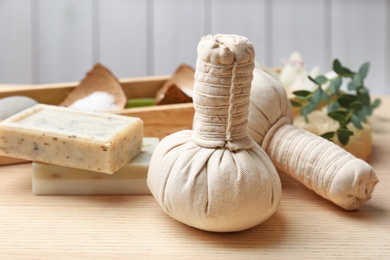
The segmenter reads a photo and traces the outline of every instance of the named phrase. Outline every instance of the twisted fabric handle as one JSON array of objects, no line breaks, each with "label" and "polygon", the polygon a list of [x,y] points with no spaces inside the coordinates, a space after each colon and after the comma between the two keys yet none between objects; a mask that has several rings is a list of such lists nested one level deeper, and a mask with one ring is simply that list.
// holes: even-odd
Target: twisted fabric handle
[{"label": "twisted fabric handle", "polygon": [[214,148],[221,147],[226,147],[230,150],[247,149],[253,147],[254,144],[248,136],[247,129],[247,119],[250,100],[249,99],[251,84],[253,77],[253,73],[254,63],[251,59],[246,62],[239,62],[235,60],[232,64],[215,64],[206,60],[198,59],[195,74],[195,81],[193,99],[195,111],[192,140],[202,147]]},{"label": "twisted fabric handle", "polygon": [[279,121],[286,121],[274,131],[271,130],[272,134],[266,136],[262,146],[270,157],[277,169],[290,175],[325,199],[329,200],[347,210],[352,210],[360,208],[363,203],[370,199],[375,185],[378,180],[371,166],[362,160],[355,157],[335,144],[311,133],[286,123],[287,119],[283,118]]}]

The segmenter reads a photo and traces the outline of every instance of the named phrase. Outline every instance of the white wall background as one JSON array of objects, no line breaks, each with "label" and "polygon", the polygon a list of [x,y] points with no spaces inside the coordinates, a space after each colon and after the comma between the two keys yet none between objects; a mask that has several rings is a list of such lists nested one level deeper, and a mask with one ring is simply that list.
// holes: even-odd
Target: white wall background
[{"label": "white wall background", "polygon": [[100,62],[109,68],[118,78],[168,74],[173,72],[179,64],[186,63],[194,66],[196,59],[196,47],[202,35],[220,33],[233,33],[247,36],[255,46],[257,60],[268,66],[282,66],[281,58],[287,58],[295,49],[301,52],[309,69],[316,65],[320,66],[323,72],[329,71],[333,58],[339,58],[346,66],[356,70],[363,62],[370,61],[371,69],[366,83],[373,94],[390,94],[390,0],[132,0],[0,0],[0,83],[31,84],[77,81],[83,78],[86,71],[90,70],[95,62]]}]

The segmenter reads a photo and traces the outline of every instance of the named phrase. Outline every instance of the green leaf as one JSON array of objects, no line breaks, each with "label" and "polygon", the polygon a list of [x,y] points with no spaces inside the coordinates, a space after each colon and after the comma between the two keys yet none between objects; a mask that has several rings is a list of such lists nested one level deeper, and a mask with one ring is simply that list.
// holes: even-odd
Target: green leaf
[{"label": "green leaf", "polygon": [[315,110],[316,106],[315,104],[309,103],[301,107],[301,115],[306,116],[311,113],[311,112]]},{"label": "green leaf", "polygon": [[375,99],[372,105],[371,104],[372,109],[375,109],[379,107],[381,103],[381,100],[379,99]]},{"label": "green leaf", "polygon": [[356,97],[352,95],[348,94],[343,94],[345,95],[340,96],[337,100],[339,104],[343,107],[348,108],[350,108],[351,103],[355,101],[356,101]]},{"label": "green leaf", "polygon": [[355,111],[359,111],[363,109],[363,105],[361,101],[355,101],[350,104],[350,108]]},{"label": "green leaf", "polygon": [[323,91],[320,87],[318,88],[314,91],[313,96],[308,100],[311,102],[316,106],[319,104],[322,98],[322,93]]},{"label": "green leaf", "polygon": [[337,59],[335,59],[333,63],[333,69],[336,73],[340,75],[343,74],[343,68],[339,60]]},{"label": "green leaf", "polygon": [[368,90],[365,88],[359,88],[358,90],[358,94],[361,95],[368,95]]},{"label": "green leaf", "polygon": [[327,92],[322,90],[321,93],[322,93],[321,96],[321,100],[324,101],[329,101],[330,99],[330,97]]},{"label": "green leaf", "polygon": [[[367,77],[370,66],[368,62],[362,64],[357,73],[342,65],[338,59],[333,60],[333,69],[338,75],[332,79],[327,79],[324,75],[320,75],[314,78],[310,76],[307,77],[319,87],[312,92],[305,90],[294,91],[295,96],[295,100],[290,102],[293,106],[300,107],[300,112],[304,117],[306,122],[308,122],[308,115],[320,104],[328,104],[327,112],[330,118],[337,121],[340,125],[339,129],[335,132],[324,133],[324,137],[328,139],[336,135],[342,144],[348,143],[350,137],[353,133],[346,128],[347,124],[352,123],[358,129],[363,128],[364,124],[372,113],[380,104],[380,99],[371,100],[369,92],[364,83],[364,79]],[[349,78],[350,80],[346,86],[350,92],[345,93],[341,90],[344,78]],[[330,83],[329,90],[323,90],[320,86],[328,82]]]},{"label": "green leaf", "polygon": [[327,109],[327,113],[329,114],[339,109],[340,107],[340,105],[336,102],[330,102]]},{"label": "green leaf", "polygon": [[347,120],[344,111],[334,111],[330,113],[329,112],[328,116],[337,121],[341,124],[339,125],[343,125],[346,121]]},{"label": "green leaf", "polygon": [[324,77],[326,76],[320,75],[315,78],[315,82],[317,82],[317,84],[321,85],[326,83],[328,82],[328,78]]},{"label": "green leaf", "polygon": [[345,145],[347,144],[349,140],[349,136],[345,136],[341,134],[340,135],[337,131],[337,135],[339,140],[341,144]]},{"label": "green leaf", "polygon": [[349,82],[348,86],[348,90],[350,90],[350,91],[358,89],[360,85],[357,85],[354,81],[350,81],[352,82]]},{"label": "green leaf", "polygon": [[366,115],[364,111],[362,110],[358,111],[356,114],[359,118],[361,122],[366,122]]},{"label": "green leaf", "polygon": [[304,90],[297,90],[299,91],[295,91],[292,93],[298,97],[302,97],[305,98],[309,96],[311,93],[310,91]]},{"label": "green leaf", "polygon": [[353,80],[351,80],[355,83],[354,84],[360,87],[362,85],[363,81],[362,77],[358,74],[356,74],[353,76]]},{"label": "green leaf", "polygon": [[341,144],[346,145],[348,143],[350,136],[354,135],[352,134],[354,133],[346,128],[341,128],[339,129],[338,129],[336,133],[337,133],[338,138]]},{"label": "green leaf", "polygon": [[338,74],[341,76],[351,77],[355,74],[351,70],[345,67],[343,67],[338,59],[335,59],[333,63],[333,70]]},{"label": "green leaf", "polygon": [[337,87],[340,88],[342,84],[342,78],[341,77],[337,77],[332,80],[334,80]]},{"label": "green leaf", "polygon": [[320,136],[326,139],[329,140],[330,140],[334,137],[335,133],[336,132],[327,132],[323,134]]},{"label": "green leaf", "polygon": [[370,98],[368,94],[368,91],[367,94],[358,94],[357,96],[357,100],[361,101],[364,106],[369,106],[370,104]]},{"label": "green leaf", "polygon": [[330,88],[331,94],[336,95],[340,94],[339,93],[340,88],[342,83],[342,79],[341,77],[337,77],[333,79],[330,82]]},{"label": "green leaf", "polygon": [[290,104],[291,103],[293,107],[301,107],[301,103],[293,100],[290,100]]},{"label": "green leaf", "polygon": [[361,121],[357,115],[353,114],[352,113],[351,120],[354,126],[358,129],[363,129],[363,127],[361,123]]},{"label": "green leaf", "polygon": [[372,112],[372,108],[369,106],[364,106],[362,110],[360,110],[364,112],[366,116],[371,116]]},{"label": "green leaf", "polygon": [[365,79],[368,73],[370,65],[369,62],[367,62],[363,64],[359,69],[358,73],[362,79],[362,80]]}]

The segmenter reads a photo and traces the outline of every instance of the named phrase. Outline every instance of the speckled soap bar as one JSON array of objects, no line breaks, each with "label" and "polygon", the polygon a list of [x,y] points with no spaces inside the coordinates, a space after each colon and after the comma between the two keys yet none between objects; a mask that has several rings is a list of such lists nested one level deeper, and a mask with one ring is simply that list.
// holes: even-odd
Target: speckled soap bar
[{"label": "speckled soap bar", "polygon": [[39,104],[23,111],[5,120],[0,123],[0,154],[7,156],[76,168],[105,173],[112,174],[140,153],[143,140],[143,124],[142,119],[106,113],[98,113],[75,110],[69,108]]},{"label": "speckled soap bar", "polygon": [[107,174],[79,169],[37,162],[32,162],[32,192],[36,195],[111,195],[115,194],[126,195],[141,195],[150,194],[150,190],[147,186],[146,179],[151,157],[155,148],[159,141],[159,138],[144,138],[142,152],[126,164],[113,174]]}]

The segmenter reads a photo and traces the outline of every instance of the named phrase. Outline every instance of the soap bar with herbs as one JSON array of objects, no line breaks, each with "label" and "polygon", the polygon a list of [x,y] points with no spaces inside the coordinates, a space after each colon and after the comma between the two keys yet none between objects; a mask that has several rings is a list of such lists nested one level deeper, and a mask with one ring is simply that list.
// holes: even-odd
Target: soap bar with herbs
[{"label": "soap bar with herbs", "polygon": [[141,195],[150,194],[150,190],[147,186],[146,181],[147,174],[151,157],[154,150],[159,141],[159,138],[144,138],[143,143],[143,147],[141,153],[113,174],[108,174],[49,164],[37,162],[32,163],[33,174],[32,175],[32,192],[36,195],[105,195],[117,194],[124,195]]},{"label": "soap bar with herbs", "polygon": [[141,119],[137,118],[105,113],[98,113],[76,110],[64,107],[39,104],[15,115],[5,120],[0,123],[0,155],[64,166],[112,174],[141,152],[143,138],[143,123]]}]

